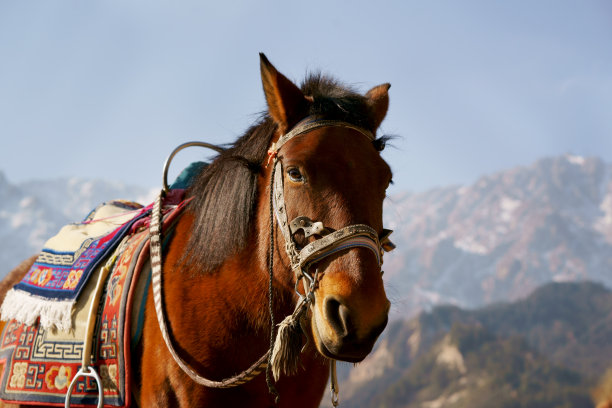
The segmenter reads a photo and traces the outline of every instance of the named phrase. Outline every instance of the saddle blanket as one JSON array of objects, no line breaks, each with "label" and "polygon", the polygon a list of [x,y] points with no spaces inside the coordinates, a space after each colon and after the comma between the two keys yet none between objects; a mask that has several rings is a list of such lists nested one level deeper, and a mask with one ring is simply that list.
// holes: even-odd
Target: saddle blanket
[{"label": "saddle blanket", "polygon": [[[100,207],[89,220],[99,220],[113,226],[106,229],[108,235],[97,234],[104,229],[100,226],[93,235],[99,235],[88,244],[72,245],[70,256],[77,260],[89,260],[82,269],[91,268],[87,281],[64,279],[64,283],[69,282],[79,294],[75,302],[71,318],[71,330],[65,331],[49,328],[41,324],[29,324],[14,319],[7,322],[0,338],[0,363],[4,363],[4,370],[0,384],[0,400],[21,404],[39,404],[63,406],[68,386],[81,367],[88,319],[98,278],[102,271],[103,265],[110,266],[97,312],[92,349],[92,365],[101,377],[105,406],[129,407],[131,400],[130,361],[131,348],[138,340],[142,326],[147,289],[150,281],[149,242],[149,208],[129,209],[123,207],[124,215],[116,216],[122,212],[115,209],[100,213]],[[95,407],[98,401],[98,388],[95,380],[89,377],[79,377],[72,393],[71,406]],[[172,227],[185,205],[176,194],[165,201],[163,223],[165,241],[170,240]],[[39,262],[40,257],[19,285],[32,278],[36,288],[51,289],[55,286],[45,284],[54,279],[58,279],[54,273],[50,279],[33,279],[35,268],[48,268],[48,262]],[[90,249],[106,254],[95,258],[82,255]],[[67,230],[74,233],[74,225]],[[57,248],[52,238],[51,243]],[[44,251],[41,257],[47,256]]]},{"label": "saddle blanket", "polygon": [[129,230],[132,224],[145,214],[148,209],[138,204],[124,201],[114,201],[100,206],[90,213],[83,222],[64,226],[57,235],[47,241],[36,261],[21,281],[8,292],[0,310],[2,320],[14,319],[32,326],[40,317],[40,325],[47,330],[56,328],[63,331],[67,331],[72,328],[72,312],[78,298],[93,272],[100,263],[116,246]]}]

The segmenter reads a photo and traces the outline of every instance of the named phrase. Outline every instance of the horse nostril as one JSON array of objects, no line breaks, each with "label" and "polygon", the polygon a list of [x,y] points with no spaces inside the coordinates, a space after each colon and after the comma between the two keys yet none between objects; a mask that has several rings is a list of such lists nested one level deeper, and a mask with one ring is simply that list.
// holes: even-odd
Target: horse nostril
[{"label": "horse nostril", "polygon": [[349,309],[334,297],[328,296],[325,300],[324,306],[325,314],[328,323],[339,337],[345,337],[349,334],[350,326]]}]

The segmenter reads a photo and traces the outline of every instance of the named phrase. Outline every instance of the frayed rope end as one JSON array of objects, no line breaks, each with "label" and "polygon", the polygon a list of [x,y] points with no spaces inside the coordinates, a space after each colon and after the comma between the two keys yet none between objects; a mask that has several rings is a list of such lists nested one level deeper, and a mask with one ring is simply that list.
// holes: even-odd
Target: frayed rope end
[{"label": "frayed rope end", "polygon": [[279,330],[276,337],[271,359],[271,369],[276,382],[282,373],[289,375],[297,374],[303,340],[302,337],[302,330],[300,325],[300,321],[304,308],[300,308],[300,310],[295,310],[299,313],[294,313],[286,317],[279,325]]}]

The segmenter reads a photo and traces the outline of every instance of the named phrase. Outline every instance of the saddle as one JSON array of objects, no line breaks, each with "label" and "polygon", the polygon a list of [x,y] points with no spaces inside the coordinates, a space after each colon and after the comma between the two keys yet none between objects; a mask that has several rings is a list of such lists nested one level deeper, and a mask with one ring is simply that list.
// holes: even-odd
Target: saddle
[{"label": "saddle", "polygon": [[[97,407],[102,392],[105,406],[130,407],[132,387],[130,377],[132,348],[138,343],[143,325],[144,307],[151,276],[149,256],[149,227],[152,205],[146,207],[130,202],[114,201],[97,207],[82,223],[68,225],[46,243],[39,257],[19,284],[9,291],[2,306],[2,320],[8,320],[0,337],[0,362],[5,363],[0,384],[0,400],[11,403],[34,405],[38,404],[64,406],[67,393],[72,406]],[[184,189],[169,190],[164,202],[163,221],[165,241],[170,239],[173,226],[185,207]],[[96,375],[82,374],[84,361],[88,361]]]}]

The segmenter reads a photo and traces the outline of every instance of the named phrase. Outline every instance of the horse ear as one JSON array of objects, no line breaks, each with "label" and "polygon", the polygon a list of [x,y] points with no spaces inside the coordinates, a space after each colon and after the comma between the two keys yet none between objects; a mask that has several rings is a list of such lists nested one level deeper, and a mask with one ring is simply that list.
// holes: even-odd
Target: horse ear
[{"label": "horse ear", "polygon": [[386,84],[379,85],[369,90],[365,95],[368,100],[369,105],[372,113],[374,124],[374,130],[378,128],[384,119],[386,115],[388,108],[389,104],[389,100],[388,91],[391,85],[388,83],[384,83]]},{"label": "horse ear", "polygon": [[262,82],[270,115],[277,124],[281,133],[284,133],[292,127],[307,114],[308,106],[309,101],[298,87],[277,70],[269,61],[263,53],[260,53],[260,62]]}]

